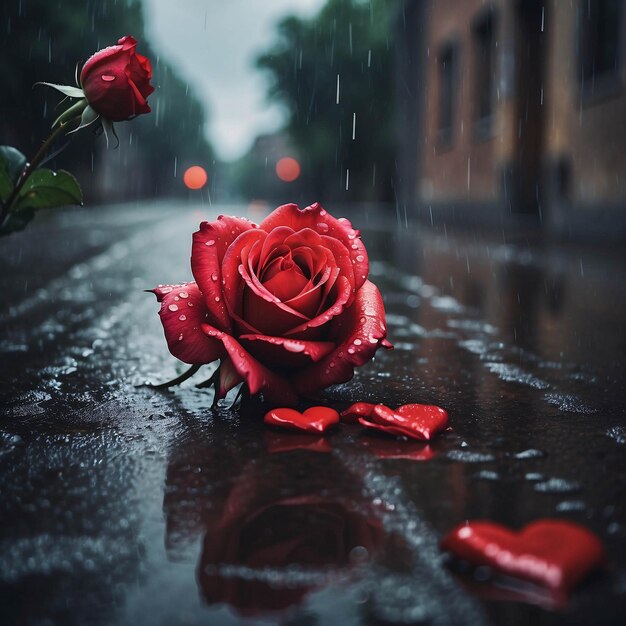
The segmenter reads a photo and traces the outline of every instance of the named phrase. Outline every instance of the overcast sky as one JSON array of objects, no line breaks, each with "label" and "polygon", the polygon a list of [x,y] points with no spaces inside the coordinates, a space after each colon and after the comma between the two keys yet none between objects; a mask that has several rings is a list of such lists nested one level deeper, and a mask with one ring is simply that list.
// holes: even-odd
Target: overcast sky
[{"label": "overcast sky", "polygon": [[228,160],[242,156],[250,146],[256,135],[277,130],[284,120],[282,112],[277,106],[268,104],[265,98],[267,78],[255,68],[253,61],[257,53],[267,48],[275,38],[275,24],[284,14],[291,13],[307,16],[315,14],[325,0],[144,0],[146,26],[154,49],[180,72],[180,76],[192,85],[198,97],[206,104],[209,115],[208,137],[214,146],[219,157]]}]

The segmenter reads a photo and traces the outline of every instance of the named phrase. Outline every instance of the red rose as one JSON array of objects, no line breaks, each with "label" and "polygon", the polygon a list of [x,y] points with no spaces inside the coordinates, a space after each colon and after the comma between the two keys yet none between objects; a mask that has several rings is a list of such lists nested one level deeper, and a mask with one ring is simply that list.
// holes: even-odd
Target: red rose
[{"label": "red rose", "polygon": [[391,347],[386,340],[385,312],[379,290],[368,279],[368,255],[358,233],[346,219],[335,219],[316,203],[301,211],[294,203],[280,206],[258,226],[240,218],[221,216],[215,222],[203,222],[193,237],[191,268],[196,282],[173,286],[160,286],[153,290],[161,304],[160,314],[169,348],[174,356],[189,364],[204,364],[221,359],[218,398],[243,380],[253,395],[262,392],[269,401],[294,405],[299,394],[308,394],[352,378],[355,368],[370,360],[380,345]]},{"label": "red rose", "polygon": [[81,72],[80,82],[89,105],[104,118],[113,121],[127,120],[137,115],[151,112],[146,99],[154,90],[150,82],[152,71],[150,61],[145,57],[134,52],[138,42],[132,36],[125,36],[118,41],[118,45],[114,45],[98,51],[87,60]]}]

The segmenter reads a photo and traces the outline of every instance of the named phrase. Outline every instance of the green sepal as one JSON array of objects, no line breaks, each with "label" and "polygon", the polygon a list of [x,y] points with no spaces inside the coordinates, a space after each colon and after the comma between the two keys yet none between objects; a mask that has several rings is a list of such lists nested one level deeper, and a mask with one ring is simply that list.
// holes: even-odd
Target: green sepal
[{"label": "green sepal", "polygon": [[68,205],[82,205],[82,192],[79,184],[75,177],[67,171],[61,170],[54,172],[49,169],[42,168],[34,171],[29,177],[19,193],[13,210],[19,212],[30,209],[34,210],[52,208]]},{"label": "green sepal", "polygon": [[51,128],[55,128],[59,124],[63,124],[68,122],[74,119],[81,117],[82,113],[88,106],[88,101],[84,98],[77,101],[70,107],[56,118],[51,127]]},{"label": "green sepal", "polygon": [[72,86],[68,85],[64,85],[56,84],[41,81],[34,84],[37,85],[42,85],[53,88],[60,92],[69,97],[76,98],[83,98],[84,94],[83,90],[79,87]]}]

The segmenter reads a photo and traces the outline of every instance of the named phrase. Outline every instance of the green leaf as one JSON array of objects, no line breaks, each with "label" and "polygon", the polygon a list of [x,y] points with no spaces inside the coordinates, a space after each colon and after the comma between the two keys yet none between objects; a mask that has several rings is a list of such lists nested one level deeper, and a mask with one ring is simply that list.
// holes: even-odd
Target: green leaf
[{"label": "green leaf", "polygon": [[0,235],[2,235],[23,230],[33,218],[36,212],[32,209],[25,209],[21,211],[11,211],[7,216],[4,222],[0,227]]},{"label": "green leaf", "polygon": [[13,182],[15,184],[27,161],[26,156],[14,147],[6,145],[0,145],[0,170],[5,169]]},{"label": "green leaf", "polygon": [[60,169],[58,173],[48,169],[38,169],[32,173],[19,193],[15,208],[17,212],[29,209],[51,208],[73,204],[82,205],[82,193],[79,183],[69,172]]}]

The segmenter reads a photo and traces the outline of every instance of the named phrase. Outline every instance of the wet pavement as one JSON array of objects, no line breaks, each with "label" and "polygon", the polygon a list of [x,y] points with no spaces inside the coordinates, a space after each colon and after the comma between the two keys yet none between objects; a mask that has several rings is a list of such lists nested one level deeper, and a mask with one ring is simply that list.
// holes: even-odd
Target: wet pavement
[{"label": "wet pavement", "polygon": [[[350,382],[327,390],[323,402],[341,409],[355,401],[438,404],[449,410],[452,429],[430,445],[363,435],[358,426],[346,426],[324,438],[278,432],[262,426],[263,407],[210,410],[212,392],[194,387],[206,374],[164,393],[141,386],[146,380],[163,381],[182,371],[166,349],[154,297],[141,290],[189,278],[189,237],[200,221],[221,212],[246,215],[241,207],[182,207],[165,203],[73,211],[47,216],[23,234],[0,241],[0,324],[0,624],[449,624],[619,624],[626,617],[626,395],[624,389],[626,354],[626,266],[620,250],[595,249],[405,227],[368,211],[350,215],[371,253],[371,278],[383,292],[394,351],[382,352]],[[516,528],[543,516],[576,521],[597,533],[609,552],[609,567],[580,586],[565,606],[555,606],[549,597],[528,589],[504,589],[452,571],[437,545],[446,532],[465,519],[490,519]]]}]

